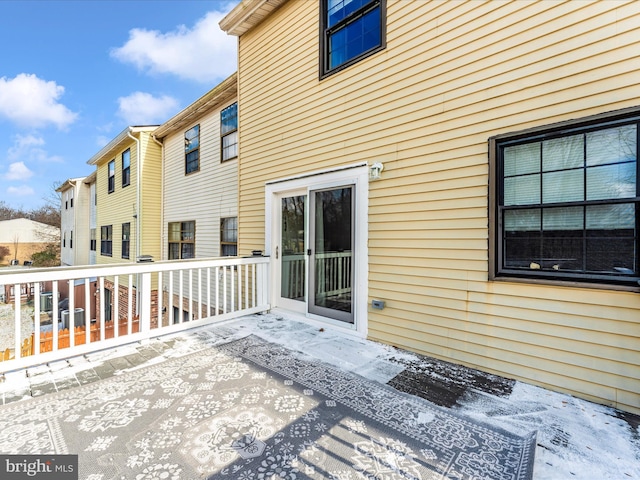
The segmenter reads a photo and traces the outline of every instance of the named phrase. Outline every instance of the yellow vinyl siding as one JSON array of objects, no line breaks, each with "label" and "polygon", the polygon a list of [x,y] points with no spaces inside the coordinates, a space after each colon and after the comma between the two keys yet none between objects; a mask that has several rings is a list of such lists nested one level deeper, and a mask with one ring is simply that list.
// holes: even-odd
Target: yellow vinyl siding
[{"label": "yellow vinyl siding", "polygon": [[[139,238],[136,215],[140,216],[140,230],[142,231],[140,255],[152,255],[155,259],[160,259],[161,191],[161,147],[151,140],[148,132],[135,132],[135,136],[141,139],[141,151],[142,157],[140,181],[140,208],[137,207],[138,169],[138,144],[132,139],[128,139],[97,161],[96,190],[97,194],[96,217],[96,264],[114,264],[135,262],[137,253],[136,244]],[[101,254],[101,227],[112,225],[112,253],[110,257]],[[128,149],[130,150],[130,184],[122,187],[122,153]],[[130,224],[129,258],[122,258],[122,226],[125,222]],[[115,187],[113,193],[108,193],[108,163],[115,158]],[[120,285],[128,285],[128,278],[120,278]]]},{"label": "yellow vinyl siding", "polygon": [[488,138],[495,135],[639,105],[638,72],[640,2],[444,2],[387,0],[387,49],[322,80],[318,80],[318,2],[289,1],[241,37],[239,45],[240,162],[239,169],[239,254],[265,248],[265,182],[362,162],[385,164],[381,180],[369,184],[368,202],[369,297],[386,300],[384,311],[368,309],[369,338],[575,394],[638,413],[640,409],[640,296],[635,292],[488,280]]}]

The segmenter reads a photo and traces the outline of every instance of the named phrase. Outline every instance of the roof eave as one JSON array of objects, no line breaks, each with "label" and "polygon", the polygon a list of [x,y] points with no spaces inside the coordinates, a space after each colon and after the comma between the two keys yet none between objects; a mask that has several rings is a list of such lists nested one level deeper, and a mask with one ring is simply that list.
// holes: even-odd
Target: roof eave
[{"label": "roof eave", "polygon": [[197,118],[203,115],[237,97],[237,74],[234,73],[197,100],[160,126],[154,131],[153,136],[157,139],[161,139],[173,133],[182,129],[186,126],[191,124]]},{"label": "roof eave", "polygon": [[276,9],[288,0],[243,0],[219,22],[221,29],[231,35],[240,36],[260,23]]},{"label": "roof eave", "polygon": [[110,157],[116,151],[126,142],[130,141],[129,133],[134,134],[141,132],[152,132],[158,128],[157,124],[150,126],[130,126],[126,128],[98,152],[87,161],[87,164],[96,166],[106,157]]}]

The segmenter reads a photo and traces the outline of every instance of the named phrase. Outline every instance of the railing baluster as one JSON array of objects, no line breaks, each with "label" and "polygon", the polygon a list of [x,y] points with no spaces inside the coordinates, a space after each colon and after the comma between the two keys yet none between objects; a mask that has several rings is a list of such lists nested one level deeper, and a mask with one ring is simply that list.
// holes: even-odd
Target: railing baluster
[{"label": "railing baluster", "polygon": [[215,316],[218,316],[219,312],[219,302],[220,298],[219,289],[219,280],[220,274],[219,276],[220,267],[216,266],[215,269]]},{"label": "railing baluster", "polygon": [[21,284],[15,284],[14,287],[14,332],[14,358],[18,359],[22,357],[21,323]]},{"label": "railing baluster", "polygon": [[[128,288],[127,323],[127,335],[132,335],[133,319],[133,276],[131,273],[128,277]],[[136,296],[137,299],[137,293]]]},{"label": "railing baluster", "polygon": [[91,322],[92,318],[91,317],[91,285],[90,278],[85,278],[85,340],[85,344],[90,344]]},{"label": "railing baluster", "polygon": [[100,315],[99,336],[101,343],[105,338],[105,325],[107,314],[108,307],[105,303],[105,281],[103,276],[99,277],[100,305]]},{"label": "railing baluster", "polygon": [[157,298],[157,322],[158,328],[162,328],[164,326],[163,317],[163,300],[164,302],[163,295],[164,289],[162,272],[158,272],[157,283],[158,287]]},{"label": "railing baluster", "polygon": [[52,283],[52,316],[53,314],[52,323],[52,351],[58,351],[59,324],[60,315],[58,301],[59,303],[59,295],[58,282],[57,280]]},{"label": "railing baluster", "polygon": [[197,315],[198,320],[202,320],[202,270],[200,267],[198,270],[198,317]]},{"label": "railing baluster", "polygon": [[179,293],[178,316],[178,323],[183,323],[183,312],[184,308],[183,291],[183,276],[184,270],[180,270],[179,273]]},{"label": "railing baluster", "polygon": [[169,273],[169,279],[168,286],[169,290],[168,301],[168,313],[169,325],[173,325],[175,323],[173,308],[173,292],[174,272],[172,269]]},{"label": "railing baluster", "polygon": [[40,282],[34,282],[34,311],[35,315],[34,320],[34,334],[33,345],[32,349],[33,355],[38,355],[40,352],[40,341],[41,319],[41,301],[40,303],[41,286]]},{"label": "railing baluster", "polygon": [[113,325],[113,338],[118,338],[119,330],[120,317],[119,298],[120,297],[119,276],[115,275],[114,277],[112,298],[113,304],[112,327]]},{"label": "railing baluster", "polygon": [[71,279],[68,283],[69,293],[69,301],[68,312],[69,324],[67,328],[69,332],[69,348],[73,349],[75,345],[75,286],[75,280]]}]

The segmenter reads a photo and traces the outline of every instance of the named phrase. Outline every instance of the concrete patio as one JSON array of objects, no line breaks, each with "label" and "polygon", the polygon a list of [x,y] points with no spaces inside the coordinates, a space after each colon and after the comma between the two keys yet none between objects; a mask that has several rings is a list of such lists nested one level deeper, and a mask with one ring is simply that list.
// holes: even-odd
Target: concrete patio
[{"label": "concrete patio", "polygon": [[534,473],[534,479],[594,478],[607,479],[640,479],[640,449],[639,418],[610,408],[532,386],[458,366],[349,336],[344,333],[299,322],[295,319],[272,313],[265,315],[253,315],[215,325],[198,328],[152,340],[67,359],[32,368],[7,373],[0,384],[1,403],[6,405],[71,389],[178,358],[253,335],[337,368],[424,399],[448,410],[518,435],[538,431]]}]

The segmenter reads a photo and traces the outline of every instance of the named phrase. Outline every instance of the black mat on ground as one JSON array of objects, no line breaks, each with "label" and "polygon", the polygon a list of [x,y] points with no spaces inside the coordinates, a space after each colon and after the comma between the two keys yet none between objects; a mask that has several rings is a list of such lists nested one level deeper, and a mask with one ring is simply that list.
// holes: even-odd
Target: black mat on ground
[{"label": "black mat on ground", "polygon": [[122,374],[84,386],[0,407],[0,454],[78,454],[80,480],[147,480],[244,479],[258,480],[307,479],[473,479],[524,480],[532,478],[535,433],[521,437],[457,415],[389,387],[319,363],[253,336]]}]

